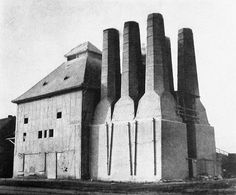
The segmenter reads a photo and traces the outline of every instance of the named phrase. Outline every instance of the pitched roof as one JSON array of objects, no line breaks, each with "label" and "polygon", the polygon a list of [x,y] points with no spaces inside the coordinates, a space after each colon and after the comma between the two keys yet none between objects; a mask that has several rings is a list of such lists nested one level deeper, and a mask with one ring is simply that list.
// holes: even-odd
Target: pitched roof
[{"label": "pitched roof", "polygon": [[83,53],[87,51],[93,52],[95,53],[102,54],[102,52],[95,46],[88,41],[86,42],[81,44],[74,48],[69,52],[66,55],[65,53],[65,57],[66,57],[77,54]]},{"label": "pitched roof", "polygon": [[20,96],[12,101],[14,103],[20,103],[34,100],[39,99],[50,96],[60,93],[64,93],[71,90],[80,88],[84,86],[91,88],[100,88],[100,79],[101,59],[92,55],[81,55],[81,56],[70,61],[65,62],[36,84],[30,89]]}]

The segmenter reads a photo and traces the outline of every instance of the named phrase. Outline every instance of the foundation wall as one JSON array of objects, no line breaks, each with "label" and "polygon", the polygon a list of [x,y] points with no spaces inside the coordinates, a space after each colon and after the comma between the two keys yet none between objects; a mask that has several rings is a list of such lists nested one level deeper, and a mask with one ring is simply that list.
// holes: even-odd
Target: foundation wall
[{"label": "foundation wall", "polygon": [[161,179],[185,179],[188,175],[186,133],[186,129],[185,124],[176,122],[154,119],[136,120],[135,121],[118,123],[112,123],[105,125],[93,125],[91,128],[91,157],[90,162],[91,178],[99,180],[146,182],[158,181]]}]

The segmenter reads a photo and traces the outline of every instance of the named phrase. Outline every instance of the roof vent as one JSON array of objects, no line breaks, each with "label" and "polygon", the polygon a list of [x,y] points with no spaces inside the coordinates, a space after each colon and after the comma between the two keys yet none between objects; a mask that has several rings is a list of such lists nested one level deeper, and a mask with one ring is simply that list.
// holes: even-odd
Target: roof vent
[{"label": "roof vent", "polygon": [[47,85],[49,83],[45,81],[43,84],[43,86]]},{"label": "roof vent", "polygon": [[86,42],[81,44],[74,48],[64,56],[67,58],[68,62],[69,61],[79,57],[82,54],[89,52],[95,53],[101,55],[102,55],[102,53],[98,48],[88,41]]}]

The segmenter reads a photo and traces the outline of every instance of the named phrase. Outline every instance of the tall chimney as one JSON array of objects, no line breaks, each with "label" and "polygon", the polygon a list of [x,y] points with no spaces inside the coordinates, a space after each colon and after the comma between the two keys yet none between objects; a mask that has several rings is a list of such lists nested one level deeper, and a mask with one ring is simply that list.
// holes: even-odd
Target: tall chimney
[{"label": "tall chimney", "polygon": [[168,83],[167,90],[171,91],[169,92],[174,92],[173,74],[172,66],[171,49],[171,45],[170,40],[167,36],[165,39],[165,46],[166,56],[165,63],[166,61],[165,70],[166,70],[165,77],[166,78],[165,81],[166,82]]},{"label": "tall chimney", "polygon": [[166,89],[164,88],[168,88],[168,84],[165,82],[164,75],[165,45],[165,40],[164,23],[162,15],[157,13],[153,13],[153,14],[148,15],[147,24],[147,45],[146,66],[146,76],[145,89],[146,91],[150,91],[154,90],[159,96]]},{"label": "tall chimney", "polygon": [[193,34],[191,29],[188,28],[184,28],[179,30],[178,35],[178,91],[197,96],[199,96],[199,91],[197,73],[195,55],[194,47]]},{"label": "tall chimney", "polygon": [[112,102],[113,101],[117,100],[120,96],[120,59],[119,38],[119,34],[118,30],[111,28],[112,29],[107,29],[103,31],[103,46],[102,61],[101,82],[101,99],[108,97]]},{"label": "tall chimney", "polygon": [[129,21],[124,24],[123,45],[123,54],[122,73],[121,92],[121,96],[127,96],[129,95],[134,101],[136,105],[138,100],[138,99],[144,92],[144,74],[142,60],[141,52],[139,27],[138,23],[137,23],[133,21]]}]

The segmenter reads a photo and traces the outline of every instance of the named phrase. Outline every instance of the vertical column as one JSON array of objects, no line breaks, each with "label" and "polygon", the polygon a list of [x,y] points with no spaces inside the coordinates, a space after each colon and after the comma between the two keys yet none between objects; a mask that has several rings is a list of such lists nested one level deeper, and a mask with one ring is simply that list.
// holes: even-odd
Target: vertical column
[{"label": "vertical column", "polygon": [[165,63],[166,61],[165,68],[166,71],[165,76],[165,83],[166,81],[168,85],[167,86],[167,90],[171,91],[169,92],[174,92],[173,74],[172,66],[171,51],[171,45],[170,40],[167,36],[165,39],[165,48],[166,56]]},{"label": "vertical column", "polygon": [[178,35],[178,91],[197,96],[199,96],[199,91],[197,73],[195,56],[194,45],[192,29],[184,28],[179,30]]},{"label": "vertical column", "polygon": [[120,59],[119,38],[119,34],[118,30],[114,29],[110,28],[112,29],[107,29],[103,31],[103,44],[102,61],[101,82],[101,99],[106,97],[111,99],[112,101],[117,100],[120,96]]},{"label": "vertical column", "polygon": [[148,15],[147,24],[147,46],[146,67],[146,83],[145,87],[146,91],[150,91],[152,90],[156,91],[159,95],[164,91],[168,84],[165,83],[164,76],[164,70],[165,48],[165,40],[164,23],[162,15],[157,13],[153,13],[153,14]]},{"label": "vertical column", "polygon": [[140,93],[144,93],[139,89],[143,89],[144,84],[143,79],[138,77],[143,77],[145,76],[139,73],[142,69],[141,49],[140,42],[140,38],[139,27],[138,23],[131,21],[130,22],[126,22],[124,25],[123,44],[123,58],[122,71],[121,96],[127,96],[129,95],[134,101],[138,99],[140,97]]}]

